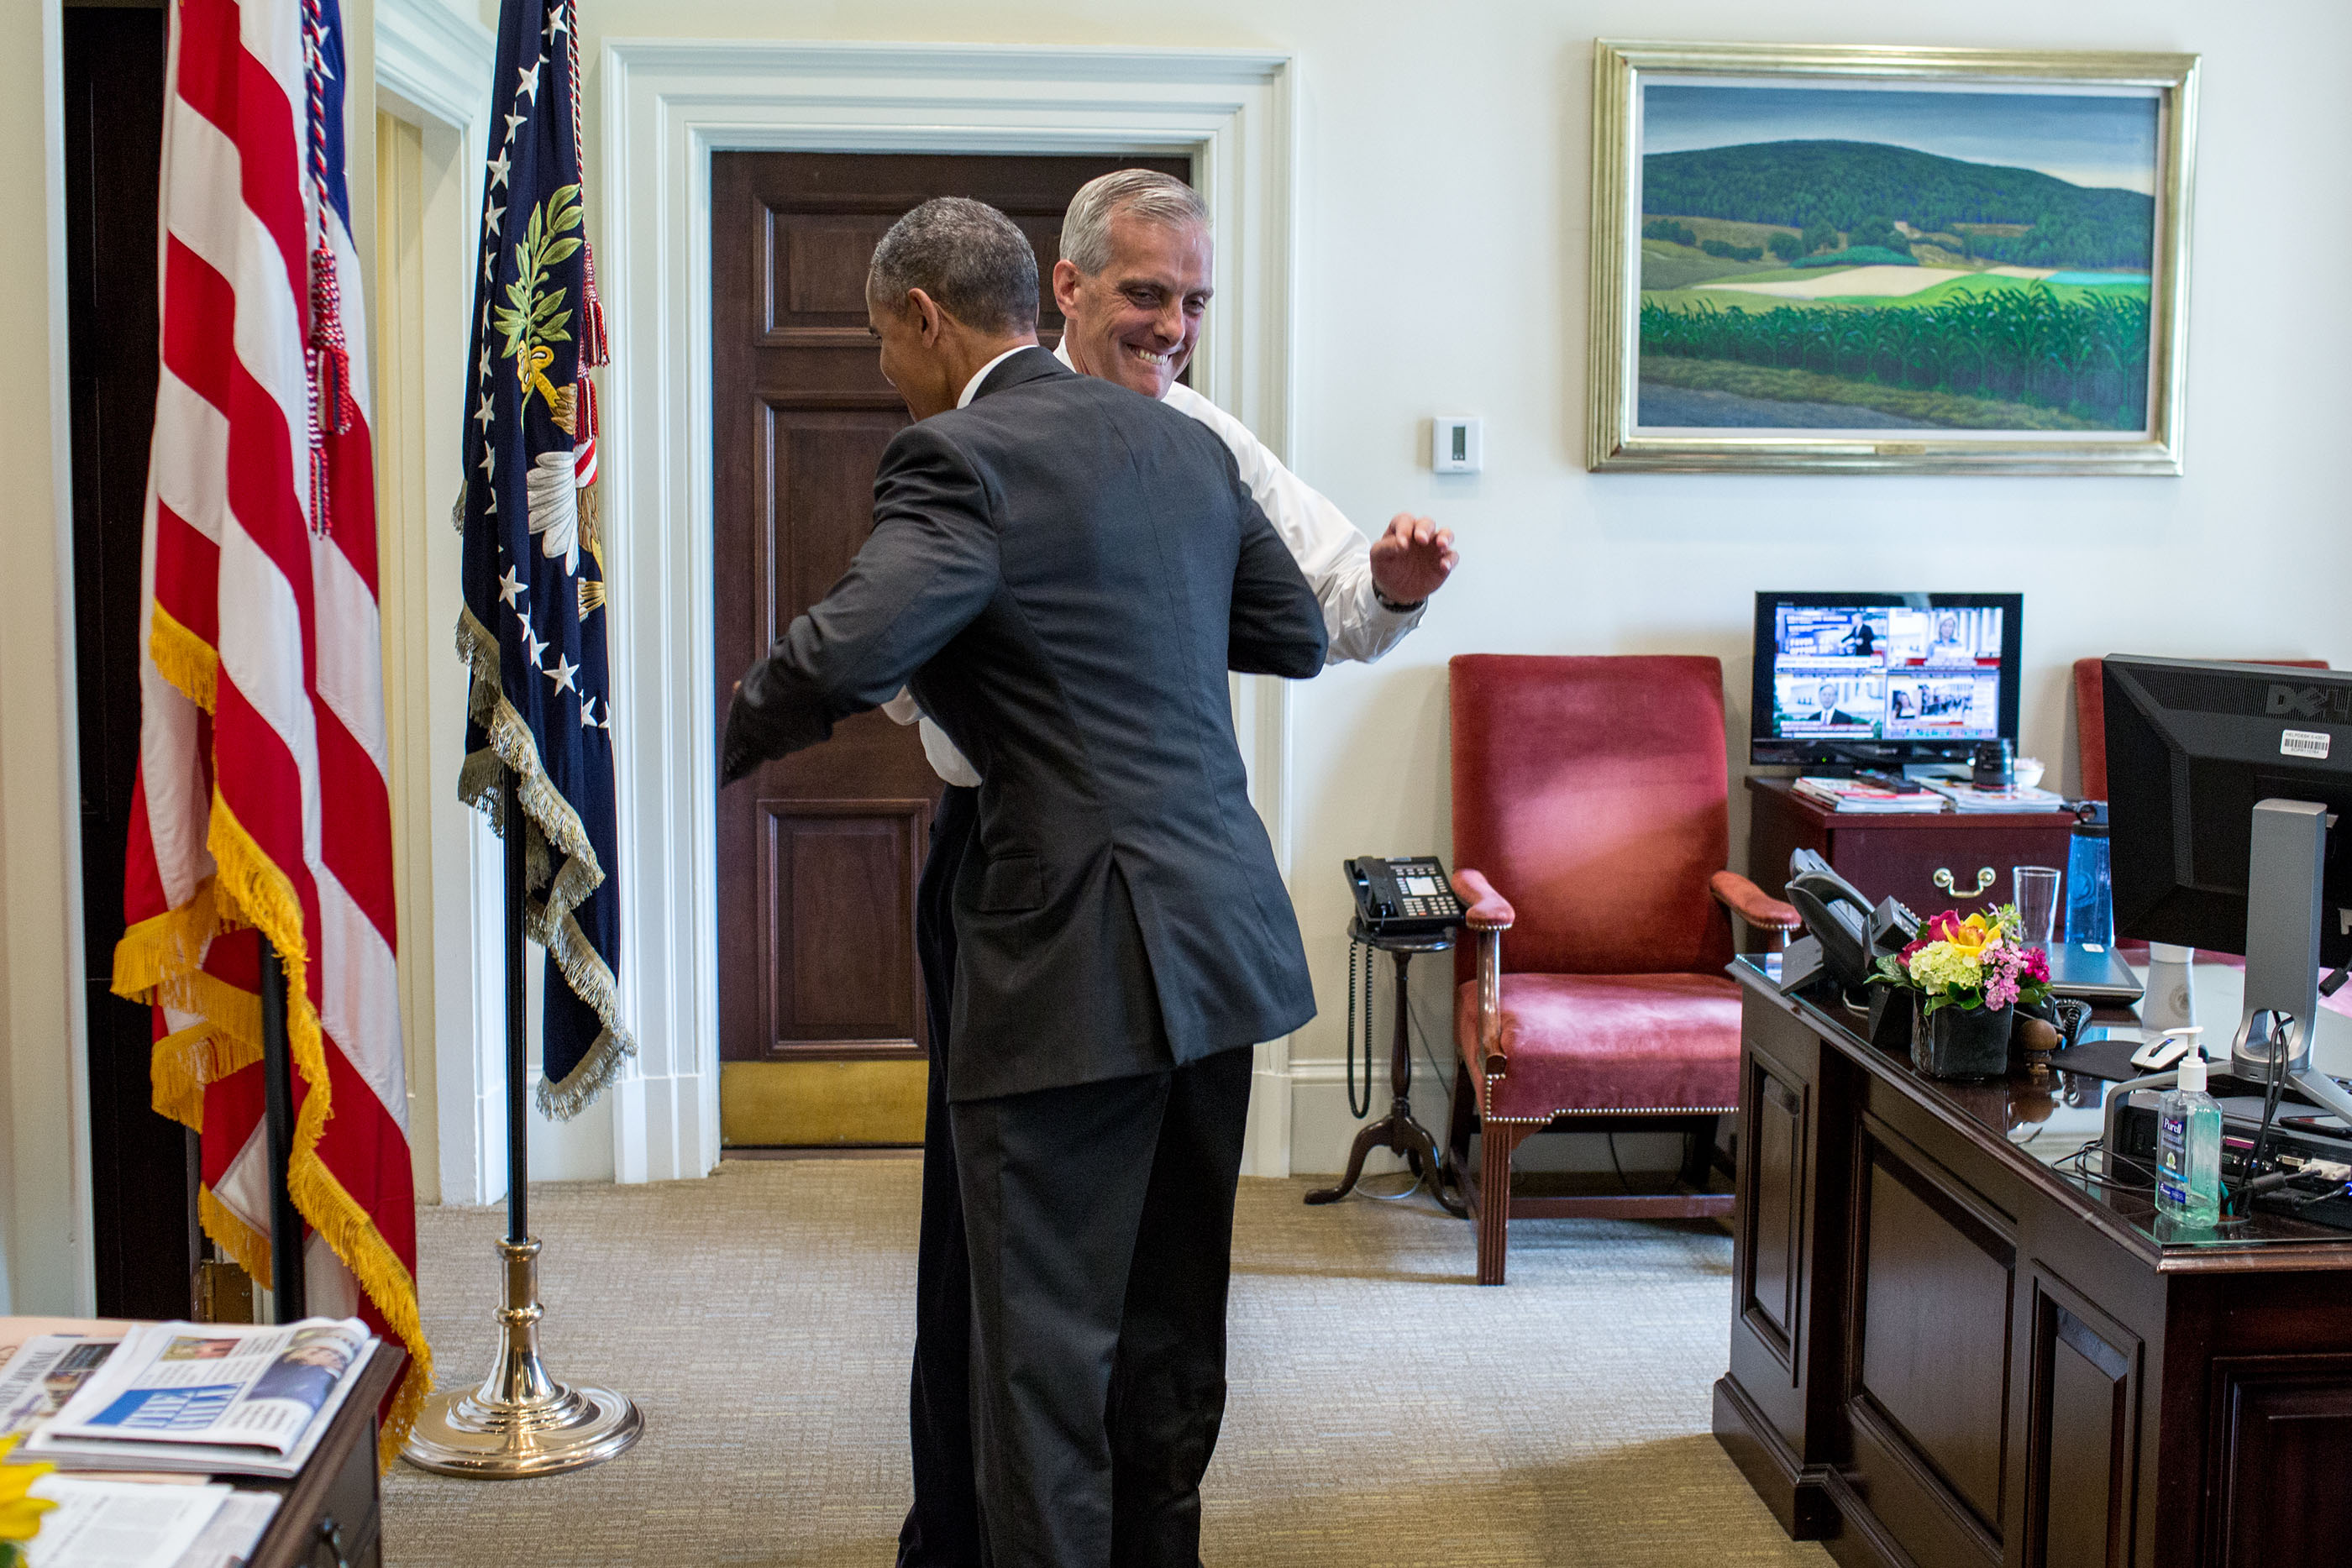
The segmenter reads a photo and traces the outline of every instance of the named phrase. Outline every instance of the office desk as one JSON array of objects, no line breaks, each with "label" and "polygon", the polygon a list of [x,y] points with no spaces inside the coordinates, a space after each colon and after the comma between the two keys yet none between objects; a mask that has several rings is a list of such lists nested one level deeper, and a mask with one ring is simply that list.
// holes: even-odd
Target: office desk
[{"label": "office desk", "polygon": [[[332,1418],[313,1456],[290,1482],[240,1477],[219,1478],[237,1489],[275,1491],[282,1502],[247,1561],[247,1568],[379,1568],[382,1559],[377,1439],[379,1406],[404,1363],[404,1352],[397,1343],[379,1343],[358,1382]],[[16,1346],[43,1333],[120,1333],[132,1325],[121,1321],[0,1318],[0,1345]]]},{"label": "office desk", "polygon": [[[1857,1036],[1842,1011],[1781,997],[1755,959],[1733,966],[1745,988],[1730,1368],[1715,1386],[1714,1433],[1791,1536],[1820,1539],[1846,1564],[2040,1568],[2318,1568],[2352,1563],[2352,1234],[2265,1216],[2228,1230],[2175,1234],[2143,1196],[2062,1173],[2045,1162],[2096,1136],[2102,1082],[2063,1071],[1980,1085],[1934,1082]],[[2236,977],[2200,966],[2199,1001],[2210,1040],[2235,1022]],[[2324,1019],[2317,1060],[2340,1074],[2352,1067],[2352,1019]]]}]

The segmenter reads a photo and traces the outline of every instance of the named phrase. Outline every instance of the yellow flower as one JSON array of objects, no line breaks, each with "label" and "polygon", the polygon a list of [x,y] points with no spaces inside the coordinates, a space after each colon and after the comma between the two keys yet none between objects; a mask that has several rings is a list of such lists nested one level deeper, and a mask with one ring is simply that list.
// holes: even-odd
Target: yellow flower
[{"label": "yellow flower", "polygon": [[[41,1514],[58,1506],[53,1501],[27,1495],[29,1487],[56,1468],[47,1463],[0,1463],[0,1542],[31,1540],[38,1530]],[[0,1442],[0,1461],[4,1461],[19,1439],[14,1437]]]},{"label": "yellow flower", "polygon": [[1978,959],[1988,949],[2000,944],[2000,924],[1979,913],[1961,919],[1948,911],[1930,921],[1929,935],[1932,939],[1948,943],[1961,956]]}]

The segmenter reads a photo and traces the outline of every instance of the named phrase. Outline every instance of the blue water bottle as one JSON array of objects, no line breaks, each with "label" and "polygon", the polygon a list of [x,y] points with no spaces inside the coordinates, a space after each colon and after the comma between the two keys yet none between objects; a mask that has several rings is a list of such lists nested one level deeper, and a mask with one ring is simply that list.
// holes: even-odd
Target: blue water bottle
[{"label": "blue water bottle", "polygon": [[2115,940],[2107,803],[2101,801],[2083,801],[2076,807],[2077,823],[2071,837],[2066,881],[2066,913],[2063,936],[2068,943],[2089,943],[2110,947]]}]

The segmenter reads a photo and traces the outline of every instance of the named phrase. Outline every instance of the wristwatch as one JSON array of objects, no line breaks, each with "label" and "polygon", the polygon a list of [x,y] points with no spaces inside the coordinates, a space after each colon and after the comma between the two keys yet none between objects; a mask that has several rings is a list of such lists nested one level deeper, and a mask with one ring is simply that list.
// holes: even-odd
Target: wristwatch
[{"label": "wristwatch", "polygon": [[1426,602],[1425,599],[1406,602],[1399,602],[1391,600],[1379,586],[1376,581],[1373,586],[1376,601],[1380,606],[1392,613],[1408,613],[1421,609]]}]

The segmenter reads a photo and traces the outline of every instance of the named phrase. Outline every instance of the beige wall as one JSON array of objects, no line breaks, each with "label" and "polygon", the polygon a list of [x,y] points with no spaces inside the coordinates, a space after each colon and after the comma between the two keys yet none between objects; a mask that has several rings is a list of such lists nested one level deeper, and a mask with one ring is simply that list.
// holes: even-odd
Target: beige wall
[{"label": "beige wall", "polygon": [[0,1311],[67,1312],[88,1301],[87,1176],[80,1099],[78,862],[73,851],[75,777],[65,680],[70,579],[66,553],[68,435],[62,421],[64,319],[56,5],[18,4],[0,8],[0,344],[8,344],[9,373],[0,377],[0,558],[7,561],[8,603],[0,619]]}]

